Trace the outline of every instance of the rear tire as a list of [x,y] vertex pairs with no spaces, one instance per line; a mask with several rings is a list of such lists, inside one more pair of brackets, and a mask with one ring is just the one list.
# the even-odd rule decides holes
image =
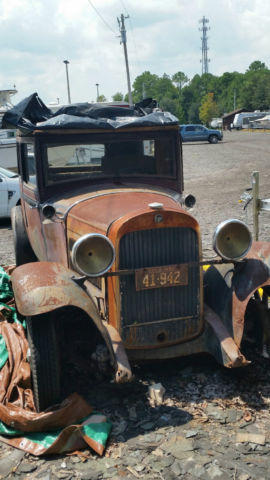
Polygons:
[[16,267],[27,263],[33,262],[37,260],[35,255],[29,242],[25,228],[21,207],[20,205],[19,205],[12,208],[11,213],[11,222],[13,234],[13,239],[15,255]]
[[214,144],[218,143],[218,139],[217,135],[210,135],[208,141],[210,142],[208,143]]
[[30,352],[30,362],[32,377],[32,384],[34,395],[34,400],[37,412],[40,412],[53,405],[59,402],[60,394],[60,369],[58,349],[55,326],[55,321],[51,312],[33,317],[26,318],[27,324],[27,333]]

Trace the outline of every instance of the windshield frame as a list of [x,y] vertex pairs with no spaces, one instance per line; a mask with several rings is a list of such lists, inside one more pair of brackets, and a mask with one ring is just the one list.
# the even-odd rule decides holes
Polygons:
[[[38,175],[40,179],[39,183],[39,190],[40,198],[45,200],[47,198],[61,192],[69,192],[85,186],[100,188],[105,184],[120,184],[130,186],[130,184],[151,185],[155,185],[163,187],[167,187],[182,193],[183,188],[182,159],[182,151],[180,141],[178,125],[161,128],[146,127],[127,131],[120,130],[111,132],[109,131],[88,131],[84,132],[68,131],[54,133],[48,132],[35,132],[35,152],[37,163]],[[167,177],[147,174],[141,175],[124,176],[119,177],[111,175],[106,177],[81,178],[72,182],[63,182],[47,185],[46,183],[47,145],[58,145],[87,144],[87,139],[96,144],[107,142],[138,140],[160,139],[162,137],[172,139],[175,154],[174,177]]]

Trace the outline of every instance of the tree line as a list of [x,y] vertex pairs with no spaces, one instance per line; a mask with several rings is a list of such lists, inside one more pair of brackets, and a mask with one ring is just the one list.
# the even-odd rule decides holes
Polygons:
[[[162,109],[171,112],[179,118],[180,123],[201,123],[208,124],[213,117],[220,117],[224,114],[239,108],[245,108],[250,111],[259,110],[264,111],[270,109],[270,71],[263,61],[255,60],[244,73],[234,72],[225,72],[220,77],[207,73],[201,75],[197,74],[190,80],[184,73],[180,71],[171,76],[164,73],[161,77],[146,70],[134,80],[132,95],[134,104],[146,97],[151,97],[157,100]],[[129,99],[118,91],[112,97],[114,101]]]

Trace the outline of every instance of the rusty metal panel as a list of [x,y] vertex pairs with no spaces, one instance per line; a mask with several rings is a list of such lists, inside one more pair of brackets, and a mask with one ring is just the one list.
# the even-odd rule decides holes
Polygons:
[[[115,367],[116,371],[116,380],[122,382],[129,381],[131,374],[130,367],[127,358],[125,362],[125,372],[123,365],[124,358],[122,340],[117,332],[117,343],[115,339],[116,333],[111,336],[111,330],[105,327],[104,323],[100,317],[95,304],[85,291],[73,280],[74,272],[57,263],[51,262],[39,262],[26,264],[16,268],[12,274],[12,282],[16,304],[19,312],[25,316],[31,316],[55,310],[64,306],[73,306],[85,311],[89,317],[89,320],[93,321],[103,337],[111,356],[112,363]],[[121,375],[119,375],[118,371],[122,371]]]

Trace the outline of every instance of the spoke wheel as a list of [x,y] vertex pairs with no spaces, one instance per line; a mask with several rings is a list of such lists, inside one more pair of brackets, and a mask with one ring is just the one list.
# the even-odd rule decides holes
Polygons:
[[32,375],[32,384],[36,409],[39,413],[59,401],[60,395],[60,371],[58,349],[54,320],[53,315],[50,313],[27,318],[27,333],[30,351],[30,363]]

